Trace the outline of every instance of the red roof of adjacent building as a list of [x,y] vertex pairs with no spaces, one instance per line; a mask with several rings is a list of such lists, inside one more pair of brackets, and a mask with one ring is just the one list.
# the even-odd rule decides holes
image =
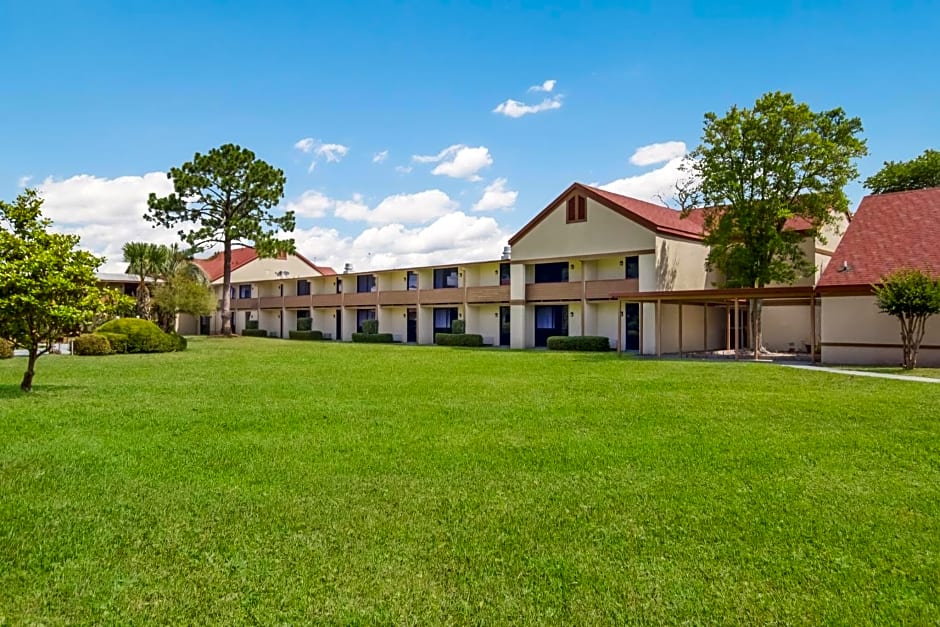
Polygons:
[[[224,257],[221,251],[206,259],[195,259],[194,262],[203,270],[210,282],[215,281],[223,276]],[[258,258],[257,251],[251,247],[232,248],[231,268],[232,272]],[[294,255],[322,275],[336,275],[335,270],[329,267],[316,265],[300,254]]]
[[[704,234],[704,220],[703,209],[692,209],[686,217],[682,217],[681,212],[667,207],[575,182],[529,222],[508,241],[510,245],[516,243],[544,219],[566,198],[576,191],[584,195],[656,233],[700,241]],[[800,231],[807,230],[812,226],[805,218],[795,217],[787,221],[786,228]]]
[[886,274],[903,269],[918,269],[940,276],[940,188],[925,189],[866,196],[862,201],[849,226],[818,283],[819,288],[837,288],[843,286],[868,286],[879,283]]

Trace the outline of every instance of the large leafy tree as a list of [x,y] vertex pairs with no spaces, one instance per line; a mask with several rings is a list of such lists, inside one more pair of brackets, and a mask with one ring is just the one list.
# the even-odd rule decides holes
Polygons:
[[194,316],[209,315],[215,308],[215,301],[205,274],[193,261],[192,252],[184,250],[175,244],[165,248],[164,263],[156,271],[154,277],[157,281],[153,288],[152,299],[156,316],[156,323],[166,332],[174,332],[177,314],[184,313]]
[[940,151],[928,149],[921,155],[909,161],[897,162],[884,162],[884,166],[879,172],[865,180],[865,186],[875,194],[940,187]]
[[166,265],[168,249],[164,246],[146,242],[126,242],[122,249],[123,259],[128,265],[126,272],[138,276],[138,286],[136,292],[137,305],[135,310],[139,318],[150,319],[152,315],[151,307],[151,291],[148,281],[156,277],[160,267]]
[[111,295],[97,287],[96,269],[104,260],[78,248],[79,236],[50,232],[51,220],[43,217],[41,211],[42,200],[34,190],[26,190],[11,203],[0,201],[0,328],[0,337],[28,351],[27,367],[20,386],[24,392],[31,392],[37,359],[51,350],[58,339],[81,331],[106,305],[106,301]]
[[[849,209],[843,187],[858,176],[855,160],[867,154],[860,118],[849,118],[841,108],[815,112],[804,103],[796,103],[792,95],[778,92],[763,94],[751,109],[734,106],[723,116],[707,112],[701,142],[684,165],[688,177],[679,185],[678,199],[687,215],[695,207],[703,207],[704,243],[710,247],[707,264],[721,273],[725,287],[763,287],[773,283],[788,283],[814,273],[814,265],[801,248],[804,238],[822,238],[823,229],[836,223]],[[760,299],[754,300],[751,309],[752,344],[756,355],[762,344]]]
[[258,159],[252,151],[232,144],[225,144],[204,154],[196,153],[192,161],[170,169],[167,176],[173,181],[175,193],[162,197],[151,194],[148,200],[149,211],[144,217],[156,225],[178,229],[178,234],[188,246],[198,249],[221,245],[223,254],[223,283],[221,313],[223,335],[231,335],[231,256],[233,244],[253,245],[261,256],[272,256],[280,252],[294,252],[293,239],[277,239],[278,232],[292,232],[295,226],[294,212],[288,211],[279,217],[271,213],[282,197],[286,180],[283,172]]
[[902,368],[912,369],[916,367],[918,351],[924,336],[926,322],[932,316],[940,313],[940,281],[919,270],[904,269],[884,277],[881,284],[875,287],[877,305],[882,312],[897,317],[900,321],[903,355]]

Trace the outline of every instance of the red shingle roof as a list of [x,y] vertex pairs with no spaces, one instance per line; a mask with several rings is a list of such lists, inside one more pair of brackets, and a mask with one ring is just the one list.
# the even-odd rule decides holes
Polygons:
[[[836,249],[818,284],[820,288],[847,286],[867,286],[879,283],[884,275],[902,269],[918,269],[940,276],[940,188],[926,189],[866,196],[862,201],[845,234]],[[842,270],[845,263],[848,269]]]
[[[221,251],[207,259],[195,259],[194,262],[201,268],[208,278],[210,282],[214,281],[222,277],[224,272],[224,263],[223,254]],[[231,267],[232,271],[252,261],[258,257],[257,253],[254,248],[248,247],[232,248]]]
[[[224,261],[222,251],[207,259],[195,259],[194,262],[203,270],[210,282],[215,281],[222,277]],[[256,250],[251,247],[232,248],[232,257],[231,270],[235,270],[258,258]],[[296,257],[324,276],[337,274],[334,269],[326,266],[319,266],[313,263],[298,253]]]

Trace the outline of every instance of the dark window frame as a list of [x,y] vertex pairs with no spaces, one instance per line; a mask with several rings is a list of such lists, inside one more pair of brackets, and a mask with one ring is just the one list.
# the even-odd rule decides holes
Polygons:
[[639,256],[634,255],[632,256],[627,256],[624,261],[624,273],[625,279],[639,279]]
[[296,284],[296,295],[301,296],[307,296],[311,294],[311,284],[309,280],[299,279]]

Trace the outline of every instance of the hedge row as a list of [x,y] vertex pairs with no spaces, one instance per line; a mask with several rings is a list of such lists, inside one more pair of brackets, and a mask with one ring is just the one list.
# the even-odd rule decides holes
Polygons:
[[13,347],[12,343],[4,339],[0,339],[0,359],[9,359],[14,356]]
[[252,330],[257,330],[259,327],[259,320],[248,320],[245,325],[245,329]]
[[547,347],[551,350],[590,351],[602,352],[611,350],[609,340],[606,336],[552,336],[547,339]]
[[72,352],[77,355],[105,355],[117,353],[149,353],[182,351],[187,349],[187,340],[182,336],[175,333],[165,333],[150,321],[138,319],[117,319],[100,326],[94,333],[82,335],[72,341]]
[[352,341],[359,343],[393,343],[393,335],[389,333],[352,333]]
[[72,352],[74,355],[87,356],[111,355],[114,351],[111,346],[109,339],[100,334],[84,334],[72,340]]
[[293,340],[305,340],[310,341],[323,340],[323,332],[316,330],[298,330],[296,331],[289,331],[289,338]]
[[258,329],[244,328],[241,333],[242,336],[255,337],[268,337],[268,332],[262,329]]
[[366,320],[362,322],[362,333],[372,335],[378,334],[378,320],[373,319],[371,320]]
[[457,346],[478,347],[483,346],[483,339],[482,335],[476,334],[454,333],[435,333],[435,343],[442,346]]
[[297,318],[297,331],[311,331],[312,327],[312,318],[309,317],[305,318]]

